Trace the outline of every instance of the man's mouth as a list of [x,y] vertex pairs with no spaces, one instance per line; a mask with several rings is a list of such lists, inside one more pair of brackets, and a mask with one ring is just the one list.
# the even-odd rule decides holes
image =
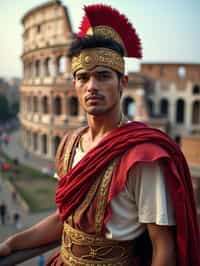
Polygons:
[[90,95],[86,96],[85,100],[86,98],[86,101],[94,101],[103,100],[104,97],[100,95]]

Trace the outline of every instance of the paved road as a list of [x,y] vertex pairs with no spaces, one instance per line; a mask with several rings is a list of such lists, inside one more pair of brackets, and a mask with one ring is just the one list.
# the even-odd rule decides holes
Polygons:
[[[10,235],[18,232],[27,228],[36,223],[51,213],[53,211],[48,211],[36,213],[29,213],[26,208],[25,209],[18,197],[13,201],[12,194],[13,189],[10,183],[2,178],[0,173],[0,202],[5,201],[8,211],[6,219],[6,225],[2,225],[0,222],[0,242]],[[16,130],[11,136],[11,142],[7,145],[3,145],[3,150],[9,157],[13,158],[17,158],[22,164],[27,165],[33,168],[40,170],[45,167],[47,167],[49,161],[45,160],[35,157],[30,154],[28,157],[24,157],[24,150],[21,145],[20,132]],[[20,215],[20,228],[16,228],[16,226],[13,221],[13,214],[17,211]],[[23,266],[37,266],[37,258],[33,258],[33,259],[26,262],[18,265]]]

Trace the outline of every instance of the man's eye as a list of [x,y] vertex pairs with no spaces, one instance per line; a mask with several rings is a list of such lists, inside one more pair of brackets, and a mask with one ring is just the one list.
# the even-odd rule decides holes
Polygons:
[[81,75],[83,76],[78,76],[76,79],[80,81],[85,81],[89,78],[85,75]]
[[106,79],[110,78],[110,74],[108,73],[99,73],[98,75],[98,79]]

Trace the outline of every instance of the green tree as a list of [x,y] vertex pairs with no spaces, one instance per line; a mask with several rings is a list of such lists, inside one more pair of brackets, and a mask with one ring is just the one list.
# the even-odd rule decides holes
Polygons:
[[10,119],[11,115],[9,108],[9,104],[7,99],[4,95],[0,95],[0,122],[5,122]]
[[14,102],[11,106],[11,110],[12,116],[14,116],[15,117],[19,111],[19,102]]

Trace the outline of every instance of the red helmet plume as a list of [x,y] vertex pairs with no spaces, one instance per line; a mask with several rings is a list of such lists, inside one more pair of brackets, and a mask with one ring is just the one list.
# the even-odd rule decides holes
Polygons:
[[[142,51],[140,39],[136,31],[132,25],[125,16],[115,9],[109,6],[101,4],[93,5],[84,7],[85,14],[83,18],[78,36],[82,37],[88,34],[88,31],[92,30],[95,34],[95,30],[99,27],[104,27],[108,29],[112,29],[113,33],[114,31],[118,37],[119,43],[121,43],[125,50],[125,55],[128,57],[142,58]],[[103,31],[103,37],[113,37],[105,35],[110,31]],[[102,30],[101,33],[102,35]]]

